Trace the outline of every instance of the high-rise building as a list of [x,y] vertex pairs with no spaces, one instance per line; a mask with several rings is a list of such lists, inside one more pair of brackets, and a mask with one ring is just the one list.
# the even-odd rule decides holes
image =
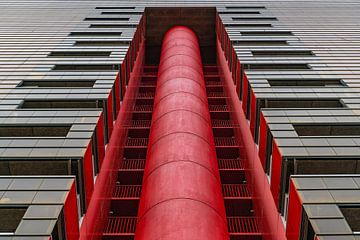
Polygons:
[[360,239],[360,3],[355,0],[202,0],[169,1],[79,0],[0,0],[0,240],[73,240],[77,239],[110,240],[348,240]]

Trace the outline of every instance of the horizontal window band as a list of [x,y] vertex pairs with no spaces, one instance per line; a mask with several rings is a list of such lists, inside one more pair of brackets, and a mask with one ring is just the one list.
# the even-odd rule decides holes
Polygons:
[[127,46],[129,45],[129,41],[76,41],[74,44],[74,46]]
[[91,28],[135,28],[138,26],[134,24],[92,24],[88,27]]
[[260,12],[258,11],[219,11],[220,14],[250,14],[248,15],[253,14],[260,14]]
[[229,9],[266,9],[266,7],[264,6],[227,6],[224,8]]
[[273,71],[281,70],[285,70],[283,71],[290,70],[307,70],[311,69],[309,65],[307,64],[244,64],[243,67],[244,70],[264,70],[268,71],[275,70]]
[[263,51],[255,50],[253,51],[252,52],[253,56],[268,57],[279,57],[304,56],[314,56],[313,52],[311,51],[273,51]]
[[299,136],[360,136],[360,124],[342,124],[339,123],[335,124],[293,124],[293,126],[295,130]]
[[304,87],[308,86],[310,87],[317,86],[321,87],[330,86],[345,86],[343,82],[339,79],[318,79],[290,80],[286,79],[282,80],[270,79],[272,80],[267,80],[270,86],[279,87],[290,87],[295,86]]
[[130,18],[126,17],[121,17],[105,18],[96,18],[88,17],[83,20],[85,21],[129,21]]
[[[11,233],[15,232],[22,219],[24,215],[27,210],[27,207],[15,206],[5,206],[7,205],[0,207],[0,232],[2,233],[7,232],[11,232]],[[9,203],[7,204],[11,204],[11,199]]]
[[287,41],[285,40],[270,40],[272,41],[266,40],[246,40],[242,41],[238,40],[240,41],[233,41],[233,44],[236,46],[247,46],[245,45],[254,46],[272,46],[287,45]]
[[[339,208],[345,218],[346,222],[348,223],[350,227],[353,232],[360,232],[360,205],[358,202],[357,204],[351,205],[345,205],[339,206]],[[344,185],[346,184],[345,182]]]
[[91,64],[86,65],[84,64],[80,65],[62,64],[64,65],[58,64],[60,65],[55,65],[52,70],[55,71],[118,71],[119,69],[119,65],[115,64],[97,64],[99,65]]
[[19,109],[40,109],[47,108],[51,109],[60,108],[103,108],[103,104],[104,105],[102,100],[71,100],[73,99],[65,100],[51,100],[47,99],[47,100],[40,101],[34,100],[25,100],[21,106],[20,105]]
[[68,126],[55,126],[43,125],[45,126],[38,125],[20,126],[22,125],[14,126],[9,126],[1,125],[0,128],[0,137],[65,137],[68,133],[70,130],[71,126],[67,125]]
[[122,7],[118,6],[105,6],[103,7],[97,7],[94,9],[135,9],[135,7],[131,6],[120,6]]
[[226,23],[225,26],[230,27],[255,27],[253,28],[258,27],[272,27],[272,24],[259,24],[255,23],[253,24],[241,23]]
[[258,21],[273,20],[277,20],[277,18],[275,17],[256,17],[252,18],[246,17],[232,17],[233,20],[238,21]]
[[96,81],[74,81],[60,80],[58,81],[23,81],[16,87],[31,87],[50,88],[89,88],[93,87]]
[[113,11],[109,11],[105,12],[101,12],[102,15],[137,15],[141,14],[139,15],[143,14],[143,12],[137,11],[123,11],[119,12]]
[[296,98],[294,99],[280,99],[276,100],[270,99],[265,99],[262,103],[260,107],[261,108],[340,108],[345,106],[339,101],[341,100],[338,99],[329,99],[325,100],[319,99],[306,99]]
[[293,33],[289,31],[252,31],[246,32],[242,31],[240,32],[242,36],[284,36],[293,35]]
[[72,32],[68,35],[71,36],[121,36],[122,32]]
[[111,52],[109,51],[104,52],[100,51],[54,51],[56,52],[52,52],[47,56],[50,57],[106,57],[110,56]]

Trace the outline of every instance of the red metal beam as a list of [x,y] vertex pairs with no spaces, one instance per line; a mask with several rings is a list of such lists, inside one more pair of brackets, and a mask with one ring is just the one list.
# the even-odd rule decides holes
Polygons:
[[[239,127],[236,130],[236,135],[241,145],[241,150],[243,153],[245,162],[247,183],[251,188],[250,190],[254,200],[254,209],[257,218],[261,220],[260,230],[263,235],[263,239],[268,240],[286,240],[284,225],[275,204],[266,175],[264,172],[262,164],[258,154],[258,150],[254,141],[249,125],[242,107],[245,107],[239,99],[238,91],[239,87],[235,85],[232,75],[229,69],[228,63],[225,52],[223,50],[221,39],[226,37],[218,35],[216,50],[217,52],[217,63],[224,85],[224,89],[228,97],[228,103],[232,118]],[[218,25],[217,34],[226,34],[225,30],[220,30],[224,27],[219,17],[217,17]],[[231,44],[230,40],[227,44]],[[229,48],[228,46],[223,49]]]
[[202,239],[213,240],[229,239],[219,173],[205,86],[198,40],[193,31],[186,27],[178,26],[169,30],[164,37],[160,61],[150,136],[141,198],[135,239],[140,240],[167,239],[171,240],[184,239]]
[[[112,134],[106,149],[106,153],[104,153],[104,143],[98,143],[101,158],[100,171],[97,177],[93,192],[89,203],[87,211],[83,219],[80,230],[80,239],[86,239],[98,240],[102,239],[103,230],[107,222],[108,215],[110,208],[110,202],[118,175],[118,171],[123,157],[123,150],[127,136],[127,126],[128,126],[132,116],[132,110],[134,106],[143,70],[145,59],[145,43],[143,26],[144,22],[144,18],[143,17],[139,24],[137,31],[134,36],[134,41],[139,41],[138,49],[132,50],[137,52],[137,56],[133,65],[132,71],[129,75],[129,80],[126,80],[125,76],[119,81],[122,81],[122,86],[125,86],[125,82],[127,81],[126,94],[120,108],[114,125]],[[103,123],[102,116],[100,119],[97,128],[101,127],[99,123]],[[102,136],[103,132],[96,132]],[[120,99],[115,100],[120,104]],[[125,65],[121,65],[122,69]],[[124,88],[122,93],[125,93]]]

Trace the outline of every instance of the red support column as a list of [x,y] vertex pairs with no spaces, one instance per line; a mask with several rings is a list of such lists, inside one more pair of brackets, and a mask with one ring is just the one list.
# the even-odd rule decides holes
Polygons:
[[86,209],[88,206],[93,192],[94,186],[94,180],[92,153],[92,139],[89,143],[84,155],[83,163],[84,175],[85,186],[86,202]]
[[141,198],[135,239],[139,240],[172,239],[199,239],[214,240],[229,239],[227,228],[225,209],[223,200],[216,154],[206,93],[200,53],[197,37],[188,27],[174,27],[168,31],[164,37],[158,76],[151,129]]
[[264,171],[266,171],[267,159],[266,160],[267,154],[267,153],[268,129],[266,121],[264,116],[262,112],[260,114],[260,121],[259,140],[259,155]]
[[273,140],[272,161],[271,166],[272,164],[271,171],[271,189],[272,193],[275,203],[279,209],[279,201],[280,187],[281,181],[282,161],[282,156],[280,151],[277,145],[275,140]]
[[71,240],[75,240],[79,239],[79,221],[77,205],[76,194],[76,190],[75,181],[72,185],[65,202],[64,207],[65,224],[66,230],[66,239]]
[[246,174],[248,183],[251,188],[251,192],[253,196],[254,209],[257,217],[261,219],[260,231],[263,233],[262,238],[268,240],[286,240],[283,223],[275,205],[270,187],[269,188],[267,177],[263,170],[262,164],[258,155],[258,150],[253,140],[249,127],[248,122],[246,118],[236,90],[236,86],[234,86],[232,77],[227,65],[223,50],[222,51],[220,39],[217,40],[217,60],[221,76],[223,80],[225,91],[228,97],[228,104],[232,114],[232,118],[239,127],[236,130],[236,135],[241,143],[242,147],[241,150],[244,157],[245,168],[247,169]]
[[294,183],[291,179],[290,183],[289,204],[289,208],[288,206],[289,211],[288,216],[286,231],[286,235],[288,240],[296,240],[300,239],[300,233],[302,214],[302,204],[299,196],[294,185]]

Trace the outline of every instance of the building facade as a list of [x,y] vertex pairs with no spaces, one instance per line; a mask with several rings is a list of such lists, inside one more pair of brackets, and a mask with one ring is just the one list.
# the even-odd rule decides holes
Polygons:
[[360,239],[360,166],[360,2],[350,0],[200,1],[124,1],[0,0],[0,239],[118,239],[122,240],[183,239],[300,239],[305,240]]

